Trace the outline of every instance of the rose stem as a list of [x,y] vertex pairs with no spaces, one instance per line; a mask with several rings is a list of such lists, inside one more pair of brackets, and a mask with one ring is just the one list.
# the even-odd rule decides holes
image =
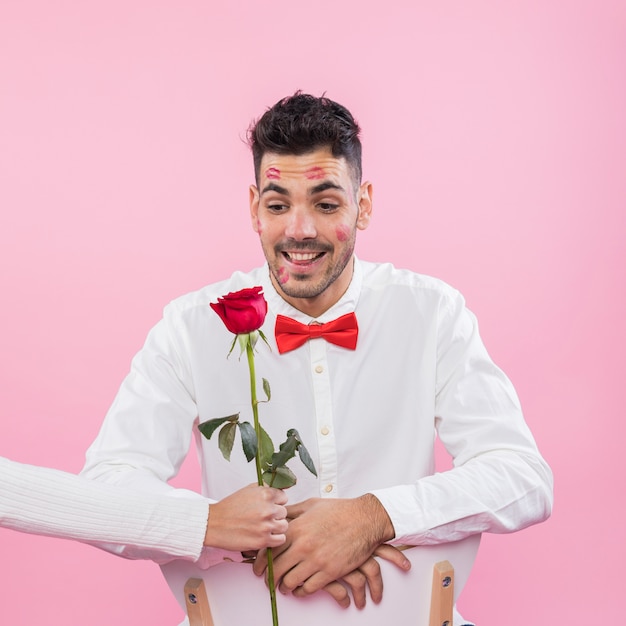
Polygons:
[[[257,439],[257,453],[255,456],[255,461],[258,486],[264,486],[260,461],[261,438],[260,424],[258,416],[258,403],[256,391],[256,380],[254,358],[254,351],[249,338],[246,344],[246,351],[250,375],[251,398],[254,421],[254,426]],[[276,593],[274,581],[272,549],[267,547],[268,571],[268,582],[271,602],[273,626],[278,626],[278,618],[276,600]]]

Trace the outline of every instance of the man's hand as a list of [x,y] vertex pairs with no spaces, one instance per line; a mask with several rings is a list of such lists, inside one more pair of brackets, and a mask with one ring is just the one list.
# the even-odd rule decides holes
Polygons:
[[[395,533],[390,519],[379,501],[371,493],[354,499],[324,499],[314,498],[287,508],[290,520],[286,543],[274,550],[274,575],[282,593],[296,592],[298,596],[309,595],[324,588],[344,607],[349,603],[337,585],[343,587],[338,581],[342,580],[352,589],[356,605],[362,607],[365,603],[365,587],[369,586],[373,601],[379,601],[382,596],[382,580],[378,563],[371,557],[381,544],[393,538]],[[408,560],[399,552],[389,546],[383,551],[383,555],[404,569],[411,567]],[[266,570],[267,559],[265,553],[261,551],[254,565],[255,574],[260,575]]]
[[[339,605],[344,608],[349,607],[351,603],[349,589],[352,594],[356,608],[363,609],[366,603],[366,588],[369,588],[370,595],[375,604],[382,600],[383,590],[383,583],[378,562],[374,557],[379,557],[388,561],[405,571],[410,569],[411,563],[400,550],[390,545],[382,544],[374,551],[373,556],[357,569],[343,577],[340,581],[333,581],[324,587],[324,591],[330,594]],[[301,588],[296,588],[293,592],[293,596],[302,597],[306,595]]]
[[286,503],[288,498],[282,490],[252,484],[209,506],[209,515],[204,545],[235,551],[257,550],[269,547],[274,548],[283,544],[286,539],[286,532],[288,528]]

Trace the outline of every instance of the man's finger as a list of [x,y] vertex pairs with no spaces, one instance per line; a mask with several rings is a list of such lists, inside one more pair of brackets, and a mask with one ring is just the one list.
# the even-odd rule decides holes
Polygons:
[[[301,585],[290,585],[289,588],[293,591],[296,587],[302,590],[305,595],[310,595],[322,589],[333,582],[333,577],[323,572],[317,572],[306,578]],[[284,578],[284,581],[291,573],[290,571]]]
[[[355,605],[359,609],[363,609],[366,604],[366,587],[370,586],[370,592],[373,596],[371,589],[371,584],[364,572],[361,571],[361,569],[357,569],[343,577],[342,579],[349,587],[352,593]],[[381,590],[382,588],[382,579],[381,581]]]
[[267,565],[267,551],[264,549],[258,551],[255,559],[253,565],[253,571],[257,576],[261,576],[265,572]]
[[388,544],[382,544],[374,551],[373,556],[379,557],[394,564],[401,569],[407,571],[411,568],[411,561],[406,557],[402,551],[395,547]]
[[[351,603],[350,596],[345,586],[336,580],[323,587],[323,591],[327,592],[342,608],[348,608]],[[294,596],[302,598],[308,596],[300,586],[293,591]]]
[[288,519],[292,520],[298,517],[307,511],[314,503],[318,499],[313,498],[291,505],[286,505]]
[[[266,572],[268,560],[267,550],[263,549],[258,551],[256,558],[253,565],[253,571],[257,576],[261,576]],[[282,539],[280,544],[272,548],[272,554],[274,560],[276,558],[289,547],[288,537],[285,535],[279,535]],[[275,568],[275,572],[276,582],[278,582],[280,573],[278,568]]]

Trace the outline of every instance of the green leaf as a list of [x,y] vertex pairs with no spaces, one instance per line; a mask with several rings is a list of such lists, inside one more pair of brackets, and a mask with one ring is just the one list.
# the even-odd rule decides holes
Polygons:
[[264,333],[259,329],[258,328],[258,332],[261,338],[270,349],[271,351],[271,347]]
[[208,420],[198,425],[198,429],[205,438],[210,439],[213,434],[217,428],[227,421],[237,422],[239,417],[239,413],[225,417]]
[[218,441],[219,447],[225,459],[229,461],[234,442],[237,426],[237,422],[229,422],[223,426],[219,433]]
[[316,468],[312,459],[308,451],[302,442],[298,447],[298,452],[300,459],[307,469],[315,476],[317,476]]
[[263,389],[267,398],[267,401],[270,401],[271,397],[271,391],[269,382],[264,378],[262,379]]
[[229,351],[227,355],[227,358],[231,356],[230,355],[232,352],[237,341],[237,335],[235,335],[231,344]]
[[295,453],[297,448],[298,442],[297,438],[293,435],[289,435],[287,439],[279,446],[279,451],[273,454],[271,464],[273,468],[278,468],[286,465],[286,464],[291,458],[295,457]]
[[249,344],[253,350],[254,350],[259,337],[259,333],[258,330],[253,330],[248,334],[249,338]]
[[313,461],[308,451],[302,442],[299,434],[296,429],[289,429],[287,432],[287,439],[280,447],[280,452],[274,455],[273,460],[273,466],[278,467],[285,465],[288,460],[295,456],[295,451],[297,451],[302,462],[309,471],[317,477],[317,473]]
[[266,467],[271,465],[272,457],[274,453],[274,445],[271,439],[265,430],[260,426],[260,445],[259,460],[262,468]]
[[246,351],[248,343],[250,340],[249,334],[245,333],[244,334],[240,334],[236,335],[236,339],[238,340],[240,349],[240,352],[239,359]]
[[262,474],[265,483],[275,488],[282,489],[286,489],[296,484],[297,479],[294,473],[286,466],[282,466],[272,470],[268,470]]
[[257,440],[254,428],[249,422],[238,423],[241,435],[243,450],[247,460],[249,462],[256,457],[257,451]]

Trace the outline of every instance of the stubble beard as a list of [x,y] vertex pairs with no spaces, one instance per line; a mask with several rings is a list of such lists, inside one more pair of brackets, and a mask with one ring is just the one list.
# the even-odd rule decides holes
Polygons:
[[[286,296],[290,298],[301,298],[308,299],[318,297],[328,289],[341,275],[353,257],[356,237],[353,235],[350,240],[345,242],[345,247],[341,257],[329,265],[321,277],[314,277],[306,273],[301,274],[291,273],[288,281],[282,281],[280,270],[283,266],[277,261],[270,265],[270,270],[279,289]],[[320,248],[309,244],[297,246],[301,250],[317,250],[321,252]],[[275,259],[280,259],[282,255],[280,247],[276,246],[274,253]],[[331,257],[335,249],[329,246],[323,250]]]

